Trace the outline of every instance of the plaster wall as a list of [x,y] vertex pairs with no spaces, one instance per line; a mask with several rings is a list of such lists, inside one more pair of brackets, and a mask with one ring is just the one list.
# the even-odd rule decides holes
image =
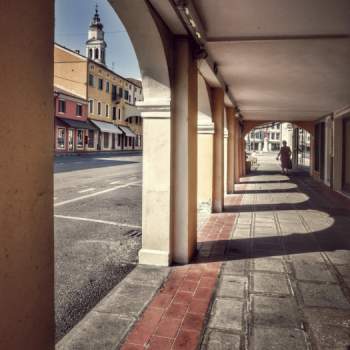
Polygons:
[[0,139],[2,151],[0,166],[1,189],[0,214],[0,349],[12,350],[25,349],[32,350],[45,349],[54,349],[54,309],[53,210],[53,162],[54,146],[53,55],[54,1],[49,0],[25,1],[24,2],[6,1],[1,3],[2,17],[0,23],[0,31],[7,34],[10,27],[12,32],[2,38],[3,49],[0,59],[2,70],[2,83],[5,88],[0,95]]
[[88,98],[87,97],[87,59],[77,54],[75,54],[57,45],[54,45],[54,85],[65,90],[75,94],[79,96],[84,99]]

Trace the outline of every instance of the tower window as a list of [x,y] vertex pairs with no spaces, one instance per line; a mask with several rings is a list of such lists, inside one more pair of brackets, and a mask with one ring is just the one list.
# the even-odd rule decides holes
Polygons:
[[95,52],[95,59],[99,59],[99,51],[96,47]]
[[92,57],[93,52],[91,48],[89,50],[89,55],[88,53],[90,60]]

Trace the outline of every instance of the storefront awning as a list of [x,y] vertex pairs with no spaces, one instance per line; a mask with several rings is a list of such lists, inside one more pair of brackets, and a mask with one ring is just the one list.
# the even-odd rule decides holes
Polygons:
[[136,134],[133,133],[129,127],[119,125],[119,127],[127,137],[136,137]]
[[91,121],[101,132],[117,134],[122,134],[122,132],[119,128],[114,125],[110,123],[100,121],[92,120]]
[[58,120],[66,124],[70,127],[80,129],[96,129],[96,127],[88,121],[81,121],[69,119],[61,118],[57,117]]

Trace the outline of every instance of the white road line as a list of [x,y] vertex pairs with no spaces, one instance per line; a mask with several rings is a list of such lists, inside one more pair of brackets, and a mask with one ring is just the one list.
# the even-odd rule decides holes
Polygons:
[[109,183],[112,185],[118,184],[122,181],[115,181],[113,182]]
[[91,222],[104,224],[116,226],[120,226],[124,227],[141,229],[141,226],[128,224],[116,222],[107,221],[103,220],[93,219],[78,217],[69,216],[59,215],[54,215],[54,217],[59,218],[72,220],[81,221]]
[[126,184],[118,186],[113,187],[108,189],[93,193],[78,197],[68,200],[64,201],[54,204],[54,207],[58,207],[63,205],[81,200],[92,197],[97,196],[101,194],[107,193],[118,189],[123,188],[140,183],[139,181],[137,182],[133,182]]
[[95,188],[90,188],[83,190],[77,192],[79,193],[83,193],[90,192],[95,190]]

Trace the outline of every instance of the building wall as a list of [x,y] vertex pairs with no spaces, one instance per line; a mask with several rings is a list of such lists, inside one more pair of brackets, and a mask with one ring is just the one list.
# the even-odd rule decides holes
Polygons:
[[[56,116],[64,118],[76,120],[85,121],[87,120],[87,106],[86,102],[83,101],[79,102],[72,100],[67,96],[63,95],[59,95],[55,100],[55,110]],[[64,100],[66,103],[66,111],[65,113],[61,112],[59,112],[59,100]],[[81,117],[76,115],[76,110],[77,104],[83,105],[82,106],[82,113]]]
[[54,44],[54,86],[61,88],[81,97],[81,98],[86,99],[87,97],[87,59],[81,56],[59,46]]

